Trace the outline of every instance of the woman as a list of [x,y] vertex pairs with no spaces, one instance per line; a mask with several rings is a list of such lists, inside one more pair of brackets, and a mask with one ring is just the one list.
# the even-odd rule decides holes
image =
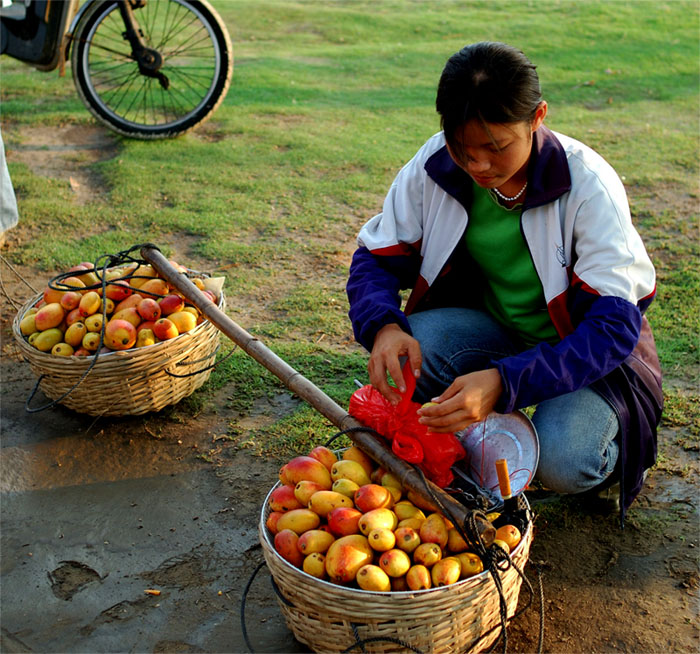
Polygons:
[[[421,409],[421,421],[435,432],[456,432],[496,411],[506,413],[536,404],[533,420],[541,442],[537,476],[546,487],[561,493],[595,492],[620,480],[621,517],[642,487],[644,471],[656,461],[656,429],[662,408],[661,375],[651,332],[643,314],[655,294],[655,271],[631,220],[624,187],[613,169],[590,148],[543,125],[547,112],[534,66],[522,52],[503,43],[472,43],[448,59],[438,86],[436,105],[442,127],[399,172],[385,200],[383,210],[360,230],[347,286],[355,338],[371,352],[368,366],[371,383],[394,404],[404,390],[400,366],[405,359],[417,380],[416,401],[436,403]],[[413,289],[402,312],[400,289]],[[398,387],[389,385],[387,373]]]

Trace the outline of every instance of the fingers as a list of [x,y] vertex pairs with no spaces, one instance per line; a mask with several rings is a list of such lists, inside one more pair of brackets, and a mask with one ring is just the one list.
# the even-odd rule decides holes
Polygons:
[[420,378],[420,373],[422,365],[422,358],[421,349],[418,341],[412,338],[408,343],[407,347],[408,363],[413,374],[416,379]]
[[392,367],[391,362],[387,363],[383,357],[375,356],[371,356],[367,368],[369,372],[369,382],[388,400],[393,404],[397,404],[401,401],[400,388],[398,393],[396,388],[390,385],[387,376],[387,369],[393,380],[397,367],[399,372],[399,378],[403,386],[403,378],[401,375],[401,369],[398,365],[398,359],[396,359],[396,365]]

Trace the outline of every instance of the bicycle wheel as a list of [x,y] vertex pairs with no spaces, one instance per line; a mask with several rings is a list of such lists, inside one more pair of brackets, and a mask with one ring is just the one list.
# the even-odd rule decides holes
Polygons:
[[152,139],[172,137],[184,133],[211,116],[225,97],[233,72],[232,46],[226,28],[216,11],[204,0],[150,0],[133,10],[146,45],[158,51],[164,61],[157,78],[140,73],[129,42],[124,36],[125,26],[116,2],[97,2],[88,9],[75,29],[71,59],[73,78],[79,95],[86,106],[95,117],[117,132],[133,138]]

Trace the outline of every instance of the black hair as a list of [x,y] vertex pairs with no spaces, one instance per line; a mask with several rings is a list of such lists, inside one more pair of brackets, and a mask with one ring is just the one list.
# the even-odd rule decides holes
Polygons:
[[447,143],[458,153],[461,149],[455,138],[456,130],[475,118],[482,123],[506,124],[532,121],[542,99],[539,79],[534,65],[521,51],[507,44],[495,42],[480,42],[467,45],[448,59],[439,81],[436,100],[436,108],[441,118],[441,124]]

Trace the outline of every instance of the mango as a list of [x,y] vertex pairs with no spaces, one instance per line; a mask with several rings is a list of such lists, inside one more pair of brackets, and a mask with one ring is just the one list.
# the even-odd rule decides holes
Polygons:
[[397,520],[396,516],[391,510],[384,508],[375,509],[363,514],[358,523],[361,533],[366,536],[374,529],[383,528],[387,528],[393,531],[397,526]]
[[308,555],[312,553],[324,553],[329,549],[330,545],[334,542],[335,538],[331,533],[318,529],[312,529],[301,534],[298,542],[298,546],[300,550],[304,555]]
[[140,288],[144,283],[150,279],[158,277],[158,274],[151,265],[139,265],[134,271],[131,278],[129,280],[130,285],[135,288]]
[[389,577],[400,577],[406,574],[412,564],[411,559],[405,551],[398,549],[392,549],[383,553],[379,559],[379,565]]
[[115,305],[114,301],[108,298],[100,298],[100,304],[98,312],[102,314],[103,313],[110,315],[115,312]]
[[75,322],[68,327],[64,335],[64,341],[75,349],[81,346],[83,338],[87,332],[87,328],[83,322]]
[[362,450],[356,446],[352,446],[342,452],[342,459],[355,461],[361,465],[369,477],[373,471],[375,465],[372,459]]
[[380,485],[391,487],[403,488],[402,487],[401,481],[392,473],[385,471],[381,478]]
[[56,286],[60,288],[63,291],[76,291],[81,292],[85,287],[85,285],[78,276],[71,276],[55,283]]
[[422,543],[413,551],[413,559],[414,563],[423,565],[430,568],[442,558],[442,550],[438,544],[434,543]]
[[342,537],[332,543],[326,554],[326,570],[331,580],[341,584],[353,582],[360,568],[372,562],[373,552],[365,536],[356,534]]
[[331,490],[320,490],[311,495],[308,504],[308,508],[315,512],[320,516],[324,518],[335,508],[344,507],[353,507],[353,503],[351,499],[346,496]]
[[448,538],[446,547],[449,552],[456,553],[467,551],[469,547],[467,543],[460,533],[454,528],[448,529]]
[[54,327],[38,332],[32,343],[35,348],[43,352],[50,352],[54,346],[63,341],[63,332],[58,328]]
[[96,332],[92,332],[88,331],[84,336],[82,342],[82,348],[92,352],[96,351],[100,345],[100,334]]
[[348,479],[339,479],[333,482],[331,490],[335,491],[347,496],[352,499],[354,497],[355,493],[360,487],[354,482]]
[[64,293],[59,302],[66,312],[69,312],[79,306],[79,303],[82,297],[82,294],[76,291],[68,291]]
[[285,512],[296,509],[304,508],[299,502],[295,496],[294,491],[294,487],[290,485],[281,485],[274,488],[270,494],[269,504],[272,511]]
[[279,512],[271,511],[268,516],[265,522],[266,526],[270,533],[274,535],[278,532],[277,523],[279,519],[285,513]]
[[314,482],[307,480],[300,481],[295,487],[294,492],[297,499],[303,507],[307,507],[311,496],[316,492],[320,490],[324,490],[322,486]]
[[411,502],[408,500],[402,500],[395,503],[393,509],[396,514],[399,521],[411,518],[419,518],[424,520],[426,517],[422,510],[417,507]]
[[378,566],[371,564],[367,564],[357,571],[356,580],[360,588],[364,590],[379,592],[389,592],[392,590],[391,585],[391,581],[388,575]]
[[100,313],[95,313],[86,317],[83,322],[88,332],[94,332],[99,334],[102,330],[103,319],[103,315]]
[[197,316],[187,311],[180,311],[169,314],[168,318],[176,325],[180,334],[194,329],[197,325]]
[[77,308],[67,313],[65,320],[66,328],[77,322],[83,322],[83,317],[80,313],[78,308]]
[[335,462],[331,469],[330,474],[333,481],[343,478],[349,479],[360,486],[371,483],[368,473],[365,470],[358,462],[350,460],[343,460]]
[[379,529],[374,529],[369,533],[368,538],[369,543],[373,550],[380,552],[384,552],[393,549],[396,544],[396,537],[393,531],[387,528],[377,528]]
[[35,320],[35,312],[30,314],[29,313],[25,314],[21,321],[19,326],[21,332],[24,336],[28,336],[38,331]]
[[343,506],[333,509],[327,516],[327,527],[334,536],[338,537],[355,534],[359,534],[360,530],[358,524],[362,513],[354,507]]
[[141,329],[137,333],[136,347],[144,347],[155,344],[157,340],[152,330],[150,329]]
[[318,460],[330,471],[333,464],[338,460],[336,454],[328,448],[324,446],[316,446],[309,452],[309,456]]
[[410,554],[421,544],[420,537],[416,530],[409,527],[399,527],[394,531],[396,547],[405,551]]
[[[139,304],[144,298],[144,297],[137,293],[133,293],[133,294],[120,301],[114,305],[112,312],[116,313],[124,309],[132,307],[136,308]],[[109,300],[107,297],[106,300]],[[110,301],[115,302],[111,300]]]
[[483,572],[484,568],[483,563],[477,554],[470,552],[463,552],[465,553],[460,553],[455,556],[460,563],[461,568],[460,577],[462,579],[470,577]]
[[47,286],[43,292],[43,299],[46,304],[55,303],[59,303],[62,296],[65,291],[63,290],[57,290]]
[[411,567],[406,574],[406,582],[409,589],[415,591],[419,590],[430,589],[432,585],[431,575],[429,570],[424,565],[416,564]]
[[521,539],[521,532],[517,527],[511,524],[505,524],[497,529],[495,538],[504,541],[508,545],[510,552],[517,546]]
[[85,318],[97,313],[102,303],[102,297],[95,291],[89,291],[83,295],[79,304],[78,309],[81,315]]
[[279,470],[279,480],[284,484],[290,484],[294,486],[300,482],[305,480],[312,481],[320,485],[323,489],[330,490],[332,483],[331,475],[325,465],[316,459],[306,456],[299,456],[292,459]]
[[307,531],[314,529],[320,525],[320,518],[318,514],[306,508],[300,508],[288,511],[280,518],[277,524],[278,531],[289,529],[300,535]]
[[143,284],[138,286],[138,292],[144,297],[164,297],[170,293],[170,289],[167,283],[161,278],[147,279]]
[[71,356],[74,352],[74,348],[68,344],[64,342],[60,342],[55,344],[51,350],[51,354],[57,356]]
[[406,494],[408,500],[412,502],[416,506],[424,511],[433,512],[439,511],[439,507],[433,502],[424,498],[420,495],[414,491],[408,490]]
[[325,579],[327,576],[325,565],[325,560],[326,558],[324,554],[319,552],[313,552],[305,557],[302,564],[303,571],[312,576],[319,579]]
[[359,487],[354,496],[354,502],[356,507],[364,513],[379,508],[391,508],[393,505],[393,498],[389,490],[385,487],[375,484],[370,483]]
[[280,530],[274,537],[274,548],[284,559],[296,567],[301,568],[303,564],[304,556],[299,549],[297,544],[299,537],[294,531],[288,529]]
[[403,493],[403,489],[398,487],[392,486],[385,486],[389,491],[391,493],[392,497],[394,503],[398,502],[402,499]]
[[448,541],[448,531],[447,526],[443,517],[437,513],[433,513],[427,517],[421,526],[419,532],[422,543],[438,543],[443,550],[446,546]]
[[400,520],[397,527],[407,527],[415,530],[415,531],[419,532],[420,528],[424,521],[424,519],[416,518],[407,518],[409,519]]
[[141,317],[137,310],[135,306],[131,306],[118,311],[115,310],[110,319],[110,320],[124,320],[130,323],[135,328],[139,326],[142,321]]
[[461,566],[459,560],[454,557],[446,557],[435,563],[431,570],[431,580],[434,587],[445,586],[455,583],[459,580],[461,573]]
[[59,326],[63,320],[66,313],[62,306],[58,302],[54,302],[41,307],[34,316],[36,329],[41,332]]

